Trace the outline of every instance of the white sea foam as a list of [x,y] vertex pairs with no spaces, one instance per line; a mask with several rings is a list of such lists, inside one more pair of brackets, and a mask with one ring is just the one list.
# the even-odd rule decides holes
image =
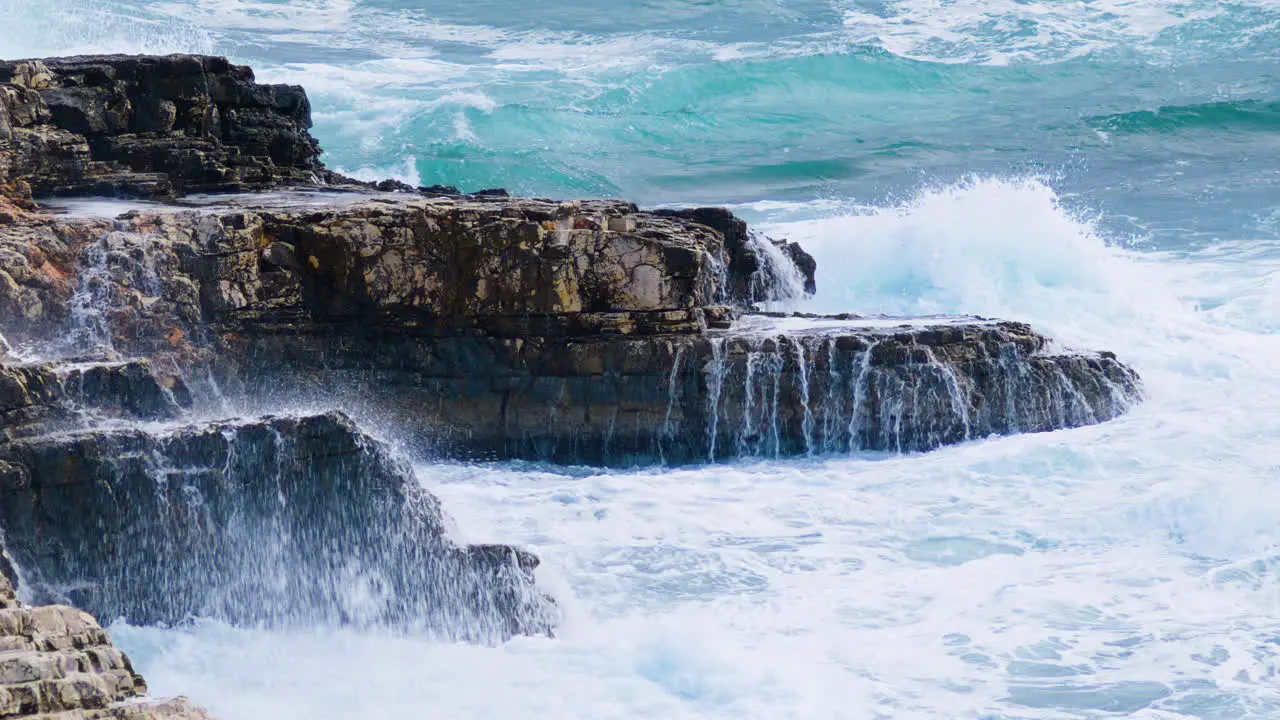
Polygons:
[[213,36],[202,27],[179,17],[158,16],[130,3],[113,0],[52,0],[36,3],[25,0],[0,0],[0,17],[5,18],[0,33],[0,56],[5,59],[59,55],[118,53],[212,52],[216,46]]
[[[902,57],[939,62],[977,62],[1000,65],[1018,62],[1060,61],[1119,46],[1139,46],[1156,58],[1177,59],[1156,44],[1163,35],[1220,17],[1230,9],[1226,5],[1184,0],[1106,0],[1099,2],[1070,2],[1002,0],[891,0],[873,11],[856,2],[849,2],[844,21],[852,41],[875,41],[887,50]],[[1216,38],[1216,46],[1243,43],[1267,29],[1267,23],[1259,23],[1244,31]],[[1241,5],[1259,12],[1272,13],[1280,9],[1272,0],[1255,0]]]
[[[188,694],[225,720],[423,717],[444,718],[667,718],[1074,717],[1108,710],[1146,718],[1280,716],[1275,638],[1280,635],[1280,533],[1277,529],[1280,415],[1280,252],[1273,233],[1174,257],[1106,237],[1092,221],[1069,212],[1050,186],[1038,180],[981,178],[924,191],[905,203],[868,207],[845,201],[755,204],[771,235],[798,240],[819,259],[819,296],[804,309],[874,313],[974,313],[1029,321],[1073,346],[1116,350],[1145,376],[1150,397],[1128,417],[1100,427],[971,443],[919,457],[817,459],[657,471],[544,471],[523,466],[423,465],[419,473],[472,540],[524,542],[544,557],[539,575],[566,607],[568,623],[558,639],[520,639],[500,648],[464,647],[347,631],[275,632],[202,624],[186,630],[114,627],[158,695]],[[438,22],[423,12],[393,11],[350,0],[204,0],[150,4],[0,0],[2,54],[199,51],[266,56],[256,67],[264,80],[302,83],[314,94],[324,144],[351,142],[372,160],[353,174],[418,183],[413,144],[396,133],[427,110],[465,118],[499,110],[488,83],[572,77],[574,93],[623,86],[683,62],[815,54],[875,44],[904,57],[943,62],[1052,62],[1108,48],[1138,47],[1159,57],[1159,40],[1215,19],[1222,4],[1109,0],[1091,3],[901,0],[872,13],[851,8],[842,31],[769,44],[525,31]],[[1259,21],[1229,40],[1238,44],[1276,27]],[[306,63],[263,49],[297,42]],[[454,56],[436,51],[440,42],[467,48]],[[1275,2],[1243,3],[1265,15]]]
[[767,223],[760,228],[768,234],[797,241],[818,259],[818,295],[809,307],[819,311],[924,315],[942,313],[972,313],[985,316],[1020,318],[1035,322],[1075,343],[1096,345],[1115,341],[1116,327],[1177,324],[1191,317],[1194,307],[1176,294],[1158,255],[1130,250],[1104,241],[1092,222],[1065,210],[1053,189],[1042,180],[975,177],[953,185],[926,189],[904,203],[885,207],[864,207],[842,212],[837,206],[816,219]]
[[408,158],[401,165],[396,165],[350,169],[336,168],[335,172],[366,182],[377,182],[387,179],[393,179],[416,187],[421,184],[421,181],[415,158]]

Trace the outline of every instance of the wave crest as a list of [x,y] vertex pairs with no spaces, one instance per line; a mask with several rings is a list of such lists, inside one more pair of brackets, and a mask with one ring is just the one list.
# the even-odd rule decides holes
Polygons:
[[823,311],[904,314],[969,313],[1028,321],[1075,345],[1112,348],[1126,328],[1164,326],[1184,320],[1192,308],[1180,299],[1150,253],[1140,254],[1105,240],[1094,221],[1071,211],[1045,181],[1033,178],[973,177],[952,185],[925,189],[908,201],[890,207],[864,207],[834,217],[769,225],[768,233],[800,242],[818,261],[816,309]]

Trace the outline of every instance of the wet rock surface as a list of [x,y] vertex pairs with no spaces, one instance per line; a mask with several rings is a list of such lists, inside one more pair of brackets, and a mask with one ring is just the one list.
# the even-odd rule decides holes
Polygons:
[[16,280],[0,302],[35,309],[3,327],[15,342],[55,334],[69,323],[84,340],[153,359],[159,366],[203,367],[232,392],[261,399],[306,397],[320,404],[345,396],[397,427],[421,450],[473,458],[529,458],[573,462],[675,462],[863,450],[913,452],[989,435],[1049,430],[1100,422],[1122,413],[1141,393],[1138,377],[1110,356],[1051,350],[1045,338],[1024,325],[949,318],[913,321],[751,316],[753,302],[804,293],[805,273],[789,260],[787,245],[748,235],[730,214],[707,212],[707,217],[644,213],[625,203],[456,198],[373,198],[333,205],[215,206],[177,212],[144,208],[112,220],[55,218],[0,239]]
[[914,452],[993,435],[1044,431],[1093,424],[1120,416],[1142,393],[1139,377],[1108,354],[1050,352],[1043,337],[1022,324],[956,318],[925,326],[907,320],[833,321],[825,327],[785,327],[774,318],[746,315],[734,330],[647,337],[538,338],[425,338],[328,331],[292,337],[276,333],[238,335],[237,353],[254,359],[258,370],[245,376],[248,393],[323,396],[327,388],[348,388],[357,397],[374,398],[380,415],[414,434],[413,439],[430,452],[473,458],[535,458],[572,463],[698,462],[736,457],[773,457],[865,451]]
[[[752,236],[727,212],[647,213],[625,203],[456,198],[373,198],[334,205],[216,206],[180,212],[135,211],[108,223],[91,219],[57,219],[29,231],[50,239],[40,247],[68,249],[56,262],[75,282],[40,284],[52,270],[14,263],[33,279],[13,295],[42,310],[5,328],[16,339],[50,334],[90,295],[98,313],[74,323],[87,340],[183,366],[209,366],[226,388],[242,396],[331,402],[345,396],[397,428],[422,451],[474,458],[528,458],[570,462],[645,463],[868,450],[910,452],[995,434],[1051,430],[1103,421],[1122,413],[1141,393],[1138,377],[1109,356],[1051,350],[1045,338],[1024,325],[955,318],[878,320],[751,315],[754,302],[803,294],[807,281],[783,244]],[[0,238],[0,252],[21,253],[26,248]]]
[[339,413],[202,422],[189,418],[190,397],[179,379],[162,377],[147,360],[11,362],[0,364],[0,527],[8,560],[22,570],[23,593],[40,603],[69,603],[110,621],[122,617],[136,623],[180,623],[192,617],[214,617],[241,624],[394,625],[453,639],[495,643],[516,634],[550,633],[556,606],[532,584],[538,559],[527,551],[503,545],[461,546],[446,536],[443,511],[406,463]]
[[0,446],[0,513],[7,549],[24,574],[24,591],[41,602],[68,602],[106,619],[125,618],[135,623],[179,623],[191,617],[219,618],[236,624],[285,626],[390,625],[461,640],[496,643],[513,635],[551,632],[555,605],[532,585],[536,556],[507,546],[459,546],[446,536],[444,516],[437,500],[419,485],[410,468],[339,413],[317,415],[205,423],[155,430],[130,427],[85,430],[16,440]]
[[0,357],[0,440],[43,434],[74,427],[96,420],[112,419],[133,420],[163,420],[177,418],[191,403],[191,398],[180,377],[158,375],[148,360],[112,361],[67,361],[26,363],[5,361]]
[[[242,335],[280,332],[285,335],[357,328],[366,335],[534,338],[694,334],[731,324],[731,307],[750,305],[751,298],[778,299],[802,295],[807,281],[792,265],[729,263],[724,236],[710,227],[682,218],[642,212],[630,204],[604,201],[565,203],[518,199],[431,198],[379,198],[314,207],[299,199],[294,207],[216,206],[187,211],[146,208],[112,219],[42,217],[0,234],[0,309],[8,308],[5,331],[19,344],[62,334],[80,344],[111,346],[126,354],[171,359],[182,364],[225,353],[226,340]],[[759,236],[748,240],[758,253],[779,257],[776,243]]]

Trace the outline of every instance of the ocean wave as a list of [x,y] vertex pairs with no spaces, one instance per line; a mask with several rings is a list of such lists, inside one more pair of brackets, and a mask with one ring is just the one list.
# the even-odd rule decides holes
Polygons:
[[1149,253],[1139,253],[1109,241],[1100,233],[1095,219],[1070,211],[1050,185],[1039,178],[976,177],[950,185],[927,187],[908,200],[886,206],[867,206],[846,215],[764,225],[764,231],[801,242],[818,260],[818,292],[812,308],[824,312],[881,312],[895,314],[974,313],[1029,321],[1072,344],[1084,347],[1111,347],[1128,342],[1120,328],[1163,327],[1189,319],[1194,307],[1179,298]]
[[1202,129],[1215,129],[1272,131],[1280,129],[1280,101],[1250,100],[1240,100],[1160,107],[1154,110],[1143,110],[1089,118],[1087,122],[1096,129],[1111,133],[1163,133]]
[[6,59],[60,55],[115,53],[161,54],[179,52],[213,53],[218,46],[214,35],[199,25],[182,18],[156,14],[134,3],[121,0],[52,0],[36,3],[25,0],[0,0],[0,15],[5,21],[0,28],[0,56]]

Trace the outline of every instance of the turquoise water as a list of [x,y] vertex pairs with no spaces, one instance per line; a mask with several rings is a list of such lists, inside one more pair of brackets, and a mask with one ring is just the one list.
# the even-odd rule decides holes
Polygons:
[[0,0],[0,56],[112,50],[221,52],[255,66],[261,79],[306,85],[328,164],[354,174],[549,196],[619,196],[650,204],[727,203],[770,233],[799,240],[819,259],[819,294],[800,309],[907,313],[964,312],[1026,320],[1071,346],[1113,349],[1145,375],[1149,399],[1130,416],[1097,428],[976,442],[919,457],[819,458],[662,471],[455,465],[419,458],[420,479],[440,496],[470,539],[525,542],[545,558],[539,576],[564,604],[569,621],[558,640],[521,639],[501,648],[442,646],[417,638],[350,632],[258,632],[202,623],[182,630],[115,627],[157,693],[190,695],[228,720],[349,717],[518,718],[1280,718],[1280,108],[1280,2],[1116,0],[808,0],[465,2],[193,0],[147,3]]
[[1084,207],[1113,214],[1121,231],[1129,217],[1212,236],[1260,226],[1257,211],[1273,205],[1280,101],[1280,6],[1267,0],[1228,3],[1127,0],[1017,2],[1013,0],[638,2],[416,2],[221,0],[139,3],[3,0],[19,23],[5,54],[142,49],[218,51],[255,66],[264,79],[303,83],[311,92],[328,163],[349,171],[471,188],[502,186],[525,195],[627,197],[648,204],[844,198],[877,203],[968,174],[1041,175]]

